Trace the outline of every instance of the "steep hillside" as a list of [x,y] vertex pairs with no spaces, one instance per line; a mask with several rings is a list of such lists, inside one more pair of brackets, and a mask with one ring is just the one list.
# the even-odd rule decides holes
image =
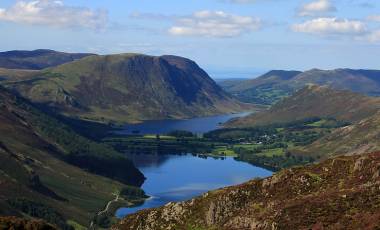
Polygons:
[[131,229],[158,230],[163,229],[167,230],[174,229],[178,230],[197,229],[239,230],[245,229],[380,229],[380,152],[366,155],[334,158],[319,164],[284,170],[266,179],[253,180],[244,184],[209,192],[200,197],[185,202],[175,203],[170,203],[160,208],[144,210],[124,218],[119,224],[114,226],[113,229]]
[[14,51],[0,52],[0,68],[17,69],[27,69],[38,70],[43,69],[49,67],[55,66],[69,62],[89,56],[94,54],[78,53],[67,53],[59,52],[51,50],[47,50],[39,49],[41,50],[27,51]]
[[271,71],[255,79],[248,80],[228,89],[229,92],[237,96],[241,100],[247,102],[252,102],[264,104],[272,104],[309,84],[314,84],[324,86],[328,86],[334,89],[343,90],[347,90],[372,96],[380,96],[380,71],[376,70],[359,70],[345,69],[325,70],[313,69],[305,72],[291,71]]
[[[127,158],[107,146],[95,143],[78,135],[65,125],[41,112],[26,101],[11,94],[0,87],[0,215],[13,216],[30,216],[43,219],[58,226],[63,229],[70,229],[68,222],[87,226],[98,211],[103,209],[109,200],[113,200],[117,194],[124,190],[137,190],[127,185],[141,185],[144,179],[142,175]],[[125,199],[124,203],[131,201]]]
[[16,90],[22,95],[37,103],[54,108],[59,112],[87,119],[102,121],[115,121],[119,122],[169,118],[185,118],[240,111],[250,107],[240,103],[233,99],[226,93],[194,62],[184,58],[173,56],[165,56],[157,57],[135,54],[120,54],[122,55],[92,56],[53,68],[47,69],[28,79],[17,81],[11,78],[4,82],[7,86]]
[[228,122],[225,126],[232,127],[243,127],[269,124],[290,122],[314,117],[325,118],[334,118],[341,121],[352,122],[357,122],[374,114],[380,109],[380,98],[374,98],[343,90],[334,90],[325,86],[310,85],[298,91],[293,95],[284,99],[273,106],[268,110]]
[[316,141],[311,144],[304,147],[293,150],[294,152],[305,155],[310,155],[312,156],[318,154],[321,156],[326,156],[339,155],[343,153],[352,154],[361,154],[367,152],[380,151],[380,111],[372,116],[352,125],[341,128],[336,130],[330,134]]

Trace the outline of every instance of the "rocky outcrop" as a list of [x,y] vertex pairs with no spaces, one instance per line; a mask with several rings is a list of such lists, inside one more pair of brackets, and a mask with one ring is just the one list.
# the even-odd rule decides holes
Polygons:
[[54,230],[59,229],[54,226],[46,223],[45,221],[35,219],[29,220],[21,218],[13,217],[0,217],[0,230]]
[[154,209],[144,210],[124,218],[119,224],[115,225],[113,229],[147,230],[213,229],[229,230],[240,229],[378,229],[380,225],[380,152],[358,156],[345,156],[331,159],[319,164],[283,170],[271,177],[264,179],[253,180],[241,185],[226,188],[206,193],[202,196],[185,202],[175,203],[170,203],[163,207]]

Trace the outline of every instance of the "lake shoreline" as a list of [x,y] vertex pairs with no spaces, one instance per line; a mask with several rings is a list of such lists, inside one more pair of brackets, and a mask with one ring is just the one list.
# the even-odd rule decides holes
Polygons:
[[[187,154],[183,155],[176,155],[170,154],[166,155],[156,154],[130,154],[129,157],[144,174],[148,178],[141,188],[150,196],[140,205],[129,205],[118,209],[115,214],[116,218],[121,218],[141,210],[162,206],[170,202],[185,201],[201,195],[209,191],[234,185],[243,183],[257,177],[266,177],[272,175],[272,171],[244,162],[236,161],[234,157],[230,156],[202,155]],[[172,175],[177,175],[175,180]]]

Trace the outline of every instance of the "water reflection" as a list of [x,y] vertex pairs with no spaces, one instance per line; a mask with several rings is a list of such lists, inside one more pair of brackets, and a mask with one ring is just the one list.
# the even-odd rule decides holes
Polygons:
[[130,214],[142,209],[160,206],[172,201],[183,201],[202,194],[207,191],[231,185],[242,183],[256,177],[265,177],[269,176],[273,173],[263,168],[256,167],[244,162],[240,162],[230,157],[221,158],[205,157],[197,157],[191,154],[181,155],[150,155],[139,154],[128,156],[133,160],[135,164],[144,174],[147,178],[142,187],[151,198],[141,205],[136,207],[119,209],[116,216],[121,217]]

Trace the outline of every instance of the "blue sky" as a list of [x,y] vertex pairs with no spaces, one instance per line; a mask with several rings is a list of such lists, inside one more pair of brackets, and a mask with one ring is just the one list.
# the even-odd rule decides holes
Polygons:
[[291,69],[304,70],[314,68],[330,69],[335,68],[363,68],[380,69],[379,57],[380,53],[380,2],[373,0],[188,0],[184,1],[174,0],[24,0],[18,1],[0,0],[0,50],[49,48],[62,51],[77,52],[93,52],[102,54],[132,52],[144,53],[153,55],[172,54],[188,57],[196,61],[214,77],[242,77],[253,76],[270,69]]

